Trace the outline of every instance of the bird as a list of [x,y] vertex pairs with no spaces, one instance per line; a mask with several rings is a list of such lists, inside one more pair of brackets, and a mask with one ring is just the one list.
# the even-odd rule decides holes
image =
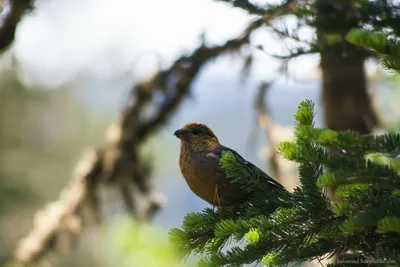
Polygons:
[[239,153],[232,149],[222,145],[217,137],[211,129],[205,124],[198,122],[192,122],[187,124],[182,128],[175,131],[173,135],[177,137],[181,142],[180,146],[179,163],[180,170],[183,176],[192,192],[202,199],[215,207],[218,204],[220,208],[233,206],[241,203],[249,198],[249,193],[242,189],[240,185],[236,183],[232,183],[221,166],[220,161],[223,152],[228,151],[232,153],[243,161],[247,166],[259,174],[258,176],[269,186],[280,191],[286,191],[285,187],[279,183],[263,171],[242,157]]

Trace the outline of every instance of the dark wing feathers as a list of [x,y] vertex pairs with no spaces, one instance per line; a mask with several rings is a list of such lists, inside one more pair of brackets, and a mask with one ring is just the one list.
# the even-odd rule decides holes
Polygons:
[[223,151],[228,151],[232,152],[235,156],[241,159],[244,163],[247,166],[258,173],[262,180],[270,185],[274,186],[278,188],[286,191],[286,188],[279,183],[259,168],[250,162],[246,160],[238,153],[234,150],[227,147],[222,146],[222,149],[219,150],[208,154],[207,156],[220,159]]

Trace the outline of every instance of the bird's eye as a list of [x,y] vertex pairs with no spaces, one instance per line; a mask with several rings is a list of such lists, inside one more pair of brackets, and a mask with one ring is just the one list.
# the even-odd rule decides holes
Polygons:
[[192,133],[195,135],[201,134],[199,133],[202,132],[198,129],[194,129],[193,131],[192,129]]

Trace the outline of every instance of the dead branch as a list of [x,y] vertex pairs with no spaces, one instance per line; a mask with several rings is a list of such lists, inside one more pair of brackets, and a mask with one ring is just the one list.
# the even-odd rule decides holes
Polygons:
[[274,123],[271,118],[267,106],[265,99],[266,94],[271,84],[265,82],[260,84],[258,93],[256,97],[256,101],[255,106],[257,114],[257,118],[258,124],[265,134],[269,142],[268,150],[268,156],[267,160],[271,168],[272,176],[279,180],[280,180],[280,173],[279,166],[277,158],[277,154],[275,150],[278,142],[274,137],[273,133],[274,129]]
[[266,83],[264,82],[260,84],[258,92],[255,99],[255,109],[257,114],[256,118],[258,127],[263,131],[268,141],[267,163],[270,167],[271,173],[272,176],[283,184],[287,189],[292,189],[298,186],[299,180],[295,177],[294,164],[279,156],[276,148],[280,142],[286,141],[290,141],[294,139],[292,127],[282,126],[274,122],[270,115],[269,107],[268,107],[266,99],[267,92],[271,85],[271,83]]
[[[101,222],[100,208],[102,203],[99,194],[100,185],[118,188],[127,209],[131,215],[140,220],[150,220],[155,213],[161,208],[162,200],[152,192],[150,182],[151,164],[143,159],[139,154],[141,146],[149,136],[163,126],[174,113],[190,90],[191,85],[201,69],[208,61],[215,58],[224,53],[237,51],[243,46],[249,43],[249,38],[252,32],[261,26],[286,12],[293,9],[294,0],[289,0],[279,8],[266,11],[265,15],[253,21],[249,25],[239,37],[229,40],[221,46],[206,47],[204,41],[191,55],[178,58],[169,68],[159,71],[151,77],[134,85],[131,91],[131,102],[123,112],[119,122],[109,128],[106,143],[103,148],[95,150],[89,153],[78,163],[76,172],[67,188],[62,191],[58,200],[48,205],[36,214],[33,226],[30,233],[19,242],[15,251],[15,259],[16,263],[30,264],[35,263],[45,254],[52,251],[57,251],[60,236],[66,233],[72,235],[81,232],[86,213],[83,208],[88,208],[95,217],[97,222]],[[148,201],[147,210],[140,214],[133,197],[134,193],[139,193]],[[155,93],[164,95],[164,100],[161,104],[154,101],[153,97]],[[150,109],[152,113],[148,115]]]
[[[230,40],[221,46],[207,47],[203,44],[190,55],[180,57],[168,69],[159,71],[149,79],[138,83],[132,87],[132,102],[125,110],[119,123],[110,127],[108,132],[106,145],[101,149],[95,150],[89,153],[78,163],[77,170],[68,187],[62,191],[58,200],[48,205],[36,214],[31,232],[19,242],[15,251],[15,260],[20,263],[29,264],[37,262],[42,256],[51,251],[56,251],[58,237],[64,233],[75,234],[80,233],[84,220],[83,207],[89,207],[97,222],[101,222],[100,210],[101,204],[98,189],[100,185],[113,186],[120,189],[121,197],[130,213],[138,219],[149,220],[161,208],[160,197],[154,197],[149,181],[151,165],[139,156],[139,149],[149,135],[159,129],[172,116],[183,99],[189,92],[192,82],[206,62],[226,52],[234,51],[248,43],[250,34],[261,25],[260,19],[251,23],[240,37]],[[148,207],[142,216],[139,216],[133,196],[135,190],[148,199]],[[160,104],[154,102],[152,95],[161,92],[166,99]],[[151,107],[154,112],[149,116],[145,113]]]
[[15,257],[20,261],[24,263],[31,262],[44,250],[44,246],[50,244],[52,240],[58,232],[65,232],[76,233],[80,231],[81,227],[81,219],[78,215],[78,210],[88,195],[90,190],[86,181],[90,179],[89,176],[96,176],[100,170],[99,166],[100,154],[93,152],[86,155],[80,162],[76,168],[76,172],[69,185],[62,191],[58,200],[48,205],[41,211],[36,214],[34,220],[34,230],[26,237],[20,241],[15,253]]

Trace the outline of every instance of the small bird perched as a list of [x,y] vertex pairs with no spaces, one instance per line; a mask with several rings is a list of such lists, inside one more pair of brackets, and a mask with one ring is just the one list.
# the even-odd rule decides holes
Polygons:
[[182,128],[176,131],[174,135],[181,140],[181,147],[179,161],[180,170],[191,190],[198,196],[212,205],[218,204],[222,207],[238,204],[247,198],[248,194],[236,183],[231,183],[226,174],[220,163],[222,152],[226,151],[230,151],[238,157],[242,158],[246,165],[260,174],[259,177],[266,180],[266,184],[276,189],[286,191],[284,187],[260,169],[251,163],[245,160],[235,151],[220,144],[218,139],[211,129],[204,124],[195,122],[187,124]]

